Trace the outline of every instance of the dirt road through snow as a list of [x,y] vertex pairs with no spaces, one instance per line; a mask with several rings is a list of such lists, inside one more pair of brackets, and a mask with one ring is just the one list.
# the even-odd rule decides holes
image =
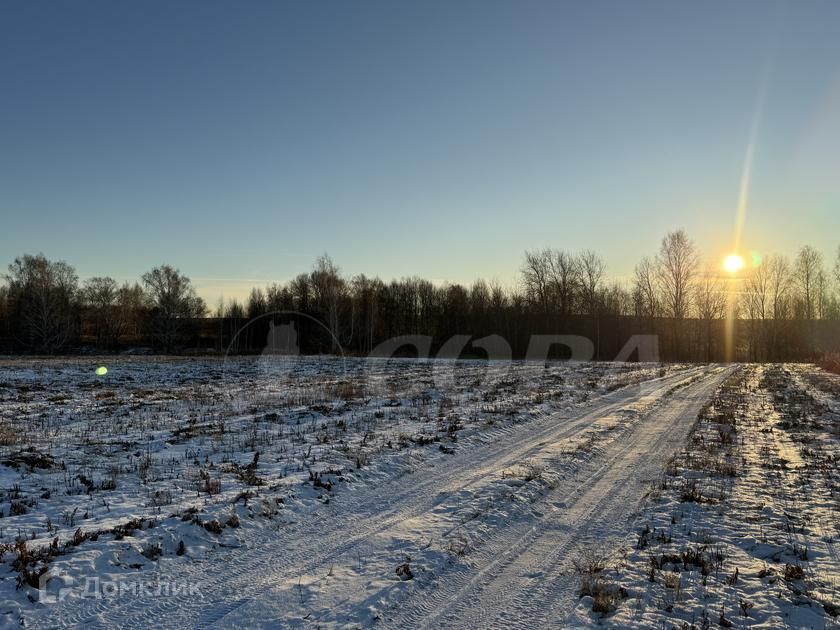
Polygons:
[[[464,446],[453,456],[437,452],[404,474],[341,491],[323,508],[271,531],[255,532],[237,548],[220,548],[215,559],[178,566],[170,575],[165,564],[160,565],[160,581],[199,584],[202,597],[81,599],[61,608],[60,625],[204,627],[276,627],[381,623],[395,627],[432,627],[561,626],[575,596],[575,580],[569,573],[569,559],[589,543],[609,544],[621,539],[647,488],[647,482],[657,477],[669,455],[681,445],[698,414],[729,370],[702,367],[604,395],[585,409],[547,417],[498,431]],[[528,461],[547,473],[543,484],[510,479],[510,471]],[[414,569],[414,580],[401,582],[393,573],[404,557]],[[453,554],[453,542],[463,533],[470,541],[468,548]]]

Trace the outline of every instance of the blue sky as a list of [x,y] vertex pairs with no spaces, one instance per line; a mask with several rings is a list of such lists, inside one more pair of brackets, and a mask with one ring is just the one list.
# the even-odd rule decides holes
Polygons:
[[791,254],[807,241],[834,257],[840,229],[840,3],[808,1],[777,5],[770,2],[299,2],[0,2],[0,265],[27,251],[68,260],[82,276],[105,274],[131,280],[158,263],[171,263],[192,277],[207,300],[245,294],[253,282],[289,279],[327,250],[346,273],[470,282],[477,276],[513,282],[525,249],[548,246],[601,251],[613,277],[628,277],[640,256],[653,253],[665,231],[684,226],[711,261],[731,248],[740,181],[751,128],[758,119],[743,248]]

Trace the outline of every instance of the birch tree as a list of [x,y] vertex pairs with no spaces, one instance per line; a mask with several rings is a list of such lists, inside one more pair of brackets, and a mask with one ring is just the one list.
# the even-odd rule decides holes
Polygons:
[[166,352],[172,352],[184,332],[186,322],[193,318],[202,317],[206,312],[206,304],[196,293],[189,278],[176,269],[168,265],[163,265],[143,274],[142,280],[152,307],[152,334],[161,341]]
[[8,268],[8,273],[5,277],[8,283],[8,297],[11,307],[12,325],[18,341],[39,351],[54,352],[67,344],[75,328],[74,300],[77,292],[78,278],[73,267],[62,261],[50,261],[42,254],[35,256],[27,255],[17,258]]

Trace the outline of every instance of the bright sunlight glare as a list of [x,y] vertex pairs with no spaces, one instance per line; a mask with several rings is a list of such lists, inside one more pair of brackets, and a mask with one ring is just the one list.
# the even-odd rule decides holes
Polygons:
[[736,273],[744,268],[745,264],[744,259],[740,255],[736,254],[731,254],[725,258],[723,265],[724,270],[730,273]]

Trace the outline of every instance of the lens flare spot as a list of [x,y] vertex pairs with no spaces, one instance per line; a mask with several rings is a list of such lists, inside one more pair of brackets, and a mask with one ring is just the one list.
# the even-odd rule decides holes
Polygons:
[[725,258],[723,264],[723,269],[730,273],[736,273],[744,268],[745,264],[744,259],[740,255],[736,254],[731,254]]
[[103,376],[107,374],[108,370],[105,366],[99,366],[95,371],[96,375],[99,376]]

